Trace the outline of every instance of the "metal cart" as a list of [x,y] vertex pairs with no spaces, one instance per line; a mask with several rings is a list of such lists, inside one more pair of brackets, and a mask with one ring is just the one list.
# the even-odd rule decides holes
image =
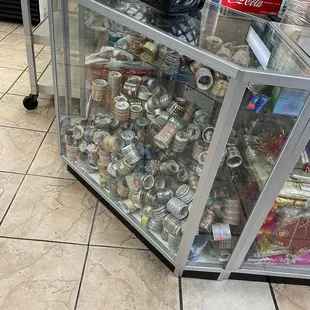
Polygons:
[[[33,30],[31,23],[30,4],[30,0],[23,0],[21,2],[24,30],[27,57],[29,72],[30,90],[30,94],[24,98],[23,103],[24,107],[30,110],[35,109],[38,105],[38,101],[39,93],[42,94],[54,95],[52,75],[52,68],[50,64],[45,71],[39,77],[37,74],[34,47],[35,44],[39,45],[50,46],[49,23],[49,19],[46,15],[37,26]],[[69,16],[70,24],[73,28],[77,28],[78,18],[78,13],[70,10]],[[61,1],[57,2],[54,2],[54,8],[59,12],[61,8]],[[56,23],[60,24],[60,14],[55,13]]]
[[26,1],[21,1],[23,20],[24,32],[26,45],[26,49],[29,72],[30,88],[31,93],[23,99],[23,104],[26,109],[31,110],[35,109],[38,105],[38,93],[39,93],[37,81],[37,76],[35,58],[34,48],[34,44],[31,20],[30,5],[29,0],[24,0]]

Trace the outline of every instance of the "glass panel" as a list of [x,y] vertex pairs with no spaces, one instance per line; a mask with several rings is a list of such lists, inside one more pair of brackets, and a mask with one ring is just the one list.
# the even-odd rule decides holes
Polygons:
[[[260,195],[286,141],[308,97],[308,93],[300,90],[253,84],[249,84],[239,110],[224,154],[209,196],[188,260],[187,266],[204,266],[215,265],[224,267],[227,262]],[[292,183],[285,190],[297,191],[298,183]],[[258,237],[259,243],[263,248],[265,239],[261,238],[262,233]],[[266,231],[271,228],[267,218]],[[270,217],[276,212],[273,208]]]
[[[212,71],[179,53],[92,11],[79,6],[76,30],[70,23],[67,41],[61,36],[69,28],[63,23],[56,24],[56,37],[60,117],[60,126],[62,155],[90,182],[94,182],[102,194],[114,207],[150,240],[173,260],[177,251],[191,203],[195,194],[206,152],[229,81],[227,77],[218,72]],[[194,73],[203,68],[203,75],[197,85]],[[217,79],[221,79],[221,83],[214,88],[213,83]],[[65,79],[66,72],[71,79]],[[62,21],[63,17],[55,21]]]
[[[265,20],[221,6],[211,1],[206,1],[204,7],[199,13],[195,12],[189,14],[165,15],[152,7],[138,0],[123,1],[95,0],[98,5],[105,5],[134,18],[162,32],[168,33],[189,44],[194,46],[198,46],[203,50],[216,54],[219,58],[223,58],[236,65],[243,67],[249,67],[259,70],[265,70],[291,74],[307,75],[308,73],[304,65],[295,54],[283,38],[276,33]],[[291,71],[291,65],[286,67],[282,64],[287,62],[294,65],[295,71]]]
[[258,234],[249,252],[245,262],[257,266],[272,267],[284,265],[296,265],[296,268],[309,267],[310,263],[310,237],[309,233],[310,219],[310,207],[309,209],[310,194],[309,159],[310,143],[307,144],[289,178],[285,183]]
[[278,27],[287,35],[297,44],[298,44],[301,49],[309,56],[310,56],[310,29],[298,26],[286,24],[277,23],[276,26]]

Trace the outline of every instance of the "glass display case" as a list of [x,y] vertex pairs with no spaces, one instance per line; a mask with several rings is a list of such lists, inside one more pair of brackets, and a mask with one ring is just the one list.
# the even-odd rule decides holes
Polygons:
[[[302,52],[269,23],[258,18],[225,8],[207,1],[201,11],[171,15],[167,15],[139,1],[78,0],[78,30],[70,26],[66,1],[50,1],[49,12],[57,118],[59,126],[59,146],[61,155],[68,165],[68,169],[86,186],[92,190],[111,210],[179,276],[192,272],[209,274],[211,278],[227,278],[232,272],[247,273],[249,269],[240,267],[245,259],[245,264],[258,255],[247,253],[263,223],[267,207],[271,208],[274,202],[272,194],[278,195],[280,182],[285,183],[285,171],[289,175],[291,170],[287,163],[292,158],[309,120],[310,68]],[[53,19],[54,14],[61,15],[61,19]]]

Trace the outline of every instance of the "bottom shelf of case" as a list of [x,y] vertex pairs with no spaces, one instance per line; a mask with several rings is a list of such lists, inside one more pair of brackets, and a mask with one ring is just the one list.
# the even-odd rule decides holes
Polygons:
[[[54,95],[53,76],[52,70],[52,66],[50,64],[45,71],[42,74],[38,80],[38,87],[39,93],[44,94]],[[80,70],[78,66],[71,66],[71,80],[72,84],[71,95],[72,98],[80,98],[80,82],[79,78],[80,74]],[[59,74],[59,79],[58,83],[59,87],[59,96],[65,96],[66,92],[65,87],[63,75]]]
[[262,275],[280,277],[295,278],[304,279],[308,279],[310,285],[310,268],[303,266],[285,265],[279,266],[281,265],[272,265],[258,264],[244,263],[239,270],[234,271],[234,272],[239,273],[245,273],[258,275]]
[[158,235],[154,234],[144,230],[141,227],[137,215],[127,214],[120,208],[116,202],[109,198],[99,186],[98,183],[99,177],[96,175],[91,176],[87,174],[81,169],[74,164],[69,161],[63,156],[62,157],[68,165],[68,171],[74,176],[101,202],[131,231],[155,254],[174,272],[174,267],[175,255],[169,251],[168,247],[161,242]]
[[229,279],[234,280],[241,280],[262,282],[277,283],[289,284],[298,285],[310,285],[310,269],[308,270],[294,266],[288,266],[290,265],[282,266],[268,266],[258,265],[254,266],[251,264],[243,264],[241,269],[235,270],[230,274]]

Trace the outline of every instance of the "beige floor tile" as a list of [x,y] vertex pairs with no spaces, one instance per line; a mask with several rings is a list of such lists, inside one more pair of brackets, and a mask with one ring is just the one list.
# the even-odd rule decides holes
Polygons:
[[86,250],[86,247],[72,245],[20,240],[14,240],[2,239],[0,242],[0,285],[1,289],[0,294],[0,309],[7,310],[18,310],[22,309],[37,310],[73,310],[76,298]]
[[[18,34],[13,32],[13,33],[10,34],[4,39],[0,42],[0,48],[7,48],[20,51],[26,51],[25,37],[24,34]],[[39,52],[42,50],[43,46],[35,45],[34,46],[34,50],[35,52]],[[1,39],[1,35],[0,33],[0,37]]]
[[[24,34],[24,29],[23,25],[19,25],[12,33],[19,34]],[[32,29],[36,27],[34,26],[32,26]]]
[[42,49],[41,53],[51,55],[51,47],[50,46],[46,46]]
[[291,285],[279,284],[272,284],[278,305],[280,310],[310,310],[310,286]]
[[[17,95],[26,96],[30,94],[31,92],[29,76],[29,72],[28,69],[23,72],[23,73],[9,90],[8,93]],[[44,94],[40,94],[39,97],[39,101],[40,103],[40,99],[53,99],[53,96]],[[42,73],[37,72],[37,79],[38,77],[38,80]]]
[[55,109],[53,100],[48,100],[40,99],[38,107],[34,110],[29,110],[25,109],[22,103],[24,97],[20,96],[6,94],[0,101],[0,125],[5,126],[9,126],[36,130],[47,131],[51,124],[55,116]]
[[74,179],[74,177],[67,170],[67,166],[63,160],[59,157],[58,150],[57,134],[53,133],[48,133],[39,150],[30,168],[29,173],[30,174],[46,176],[59,177]]
[[57,129],[56,125],[57,127],[57,122],[56,118],[55,118],[49,131],[49,132],[54,133],[58,134],[57,133]]
[[15,29],[17,29],[19,26],[19,24],[6,22],[1,21],[0,24],[0,31],[4,32],[9,33]]
[[77,1],[71,0],[68,1],[68,6],[70,11],[74,11],[78,6],[78,5]]
[[23,73],[19,78],[9,90],[8,93],[11,94],[26,96],[30,94],[31,92],[29,77],[29,73],[28,68],[27,70],[23,72]]
[[37,72],[38,72],[42,73],[46,68],[49,64],[51,60],[51,56],[47,54],[43,53],[39,53],[36,57],[35,59],[36,63]]
[[274,304],[272,298],[268,283],[251,282],[243,281],[237,281],[231,280],[222,282],[187,278],[183,278],[182,281],[183,303],[184,310],[190,310],[194,309],[205,310],[224,310],[228,309],[233,310],[241,310],[245,309],[258,310],[275,310]]
[[0,30],[0,39],[1,41],[4,37],[5,39],[5,36],[9,35],[8,34],[7,32],[3,31]]
[[15,174],[5,173],[0,172],[0,220],[1,220],[6,211],[10,204],[21,182],[23,178],[23,175],[19,174]]
[[155,310],[166,310],[179,309],[179,303],[178,280],[160,261],[147,251],[122,249],[112,249],[91,247],[89,252],[77,309],[80,310],[101,310],[105,309],[110,310],[116,309]]
[[16,69],[23,70],[28,66],[26,52],[21,50],[22,51],[19,51],[11,49],[1,47],[0,52],[0,67]]
[[0,127],[0,171],[23,173],[26,173],[43,139],[44,133],[32,131],[19,129]]
[[5,68],[1,68],[0,66],[0,92],[5,92],[9,89],[22,73],[22,71],[21,70],[17,70]]
[[91,240],[91,244],[98,245],[116,246],[120,247],[133,248],[146,249],[143,243],[122,224],[112,213],[101,204],[99,204],[93,228]]
[[19,190],[0,228],[0,235],[37,239],[72,242],[83,243],[87,243],[89,237],[91,225],[95,209],[96,200],[78,181],[35,176],[26,176],[26,177]]
[[39,100],[42,99],[54,100],[54,95],[40,93],[39,96]]

